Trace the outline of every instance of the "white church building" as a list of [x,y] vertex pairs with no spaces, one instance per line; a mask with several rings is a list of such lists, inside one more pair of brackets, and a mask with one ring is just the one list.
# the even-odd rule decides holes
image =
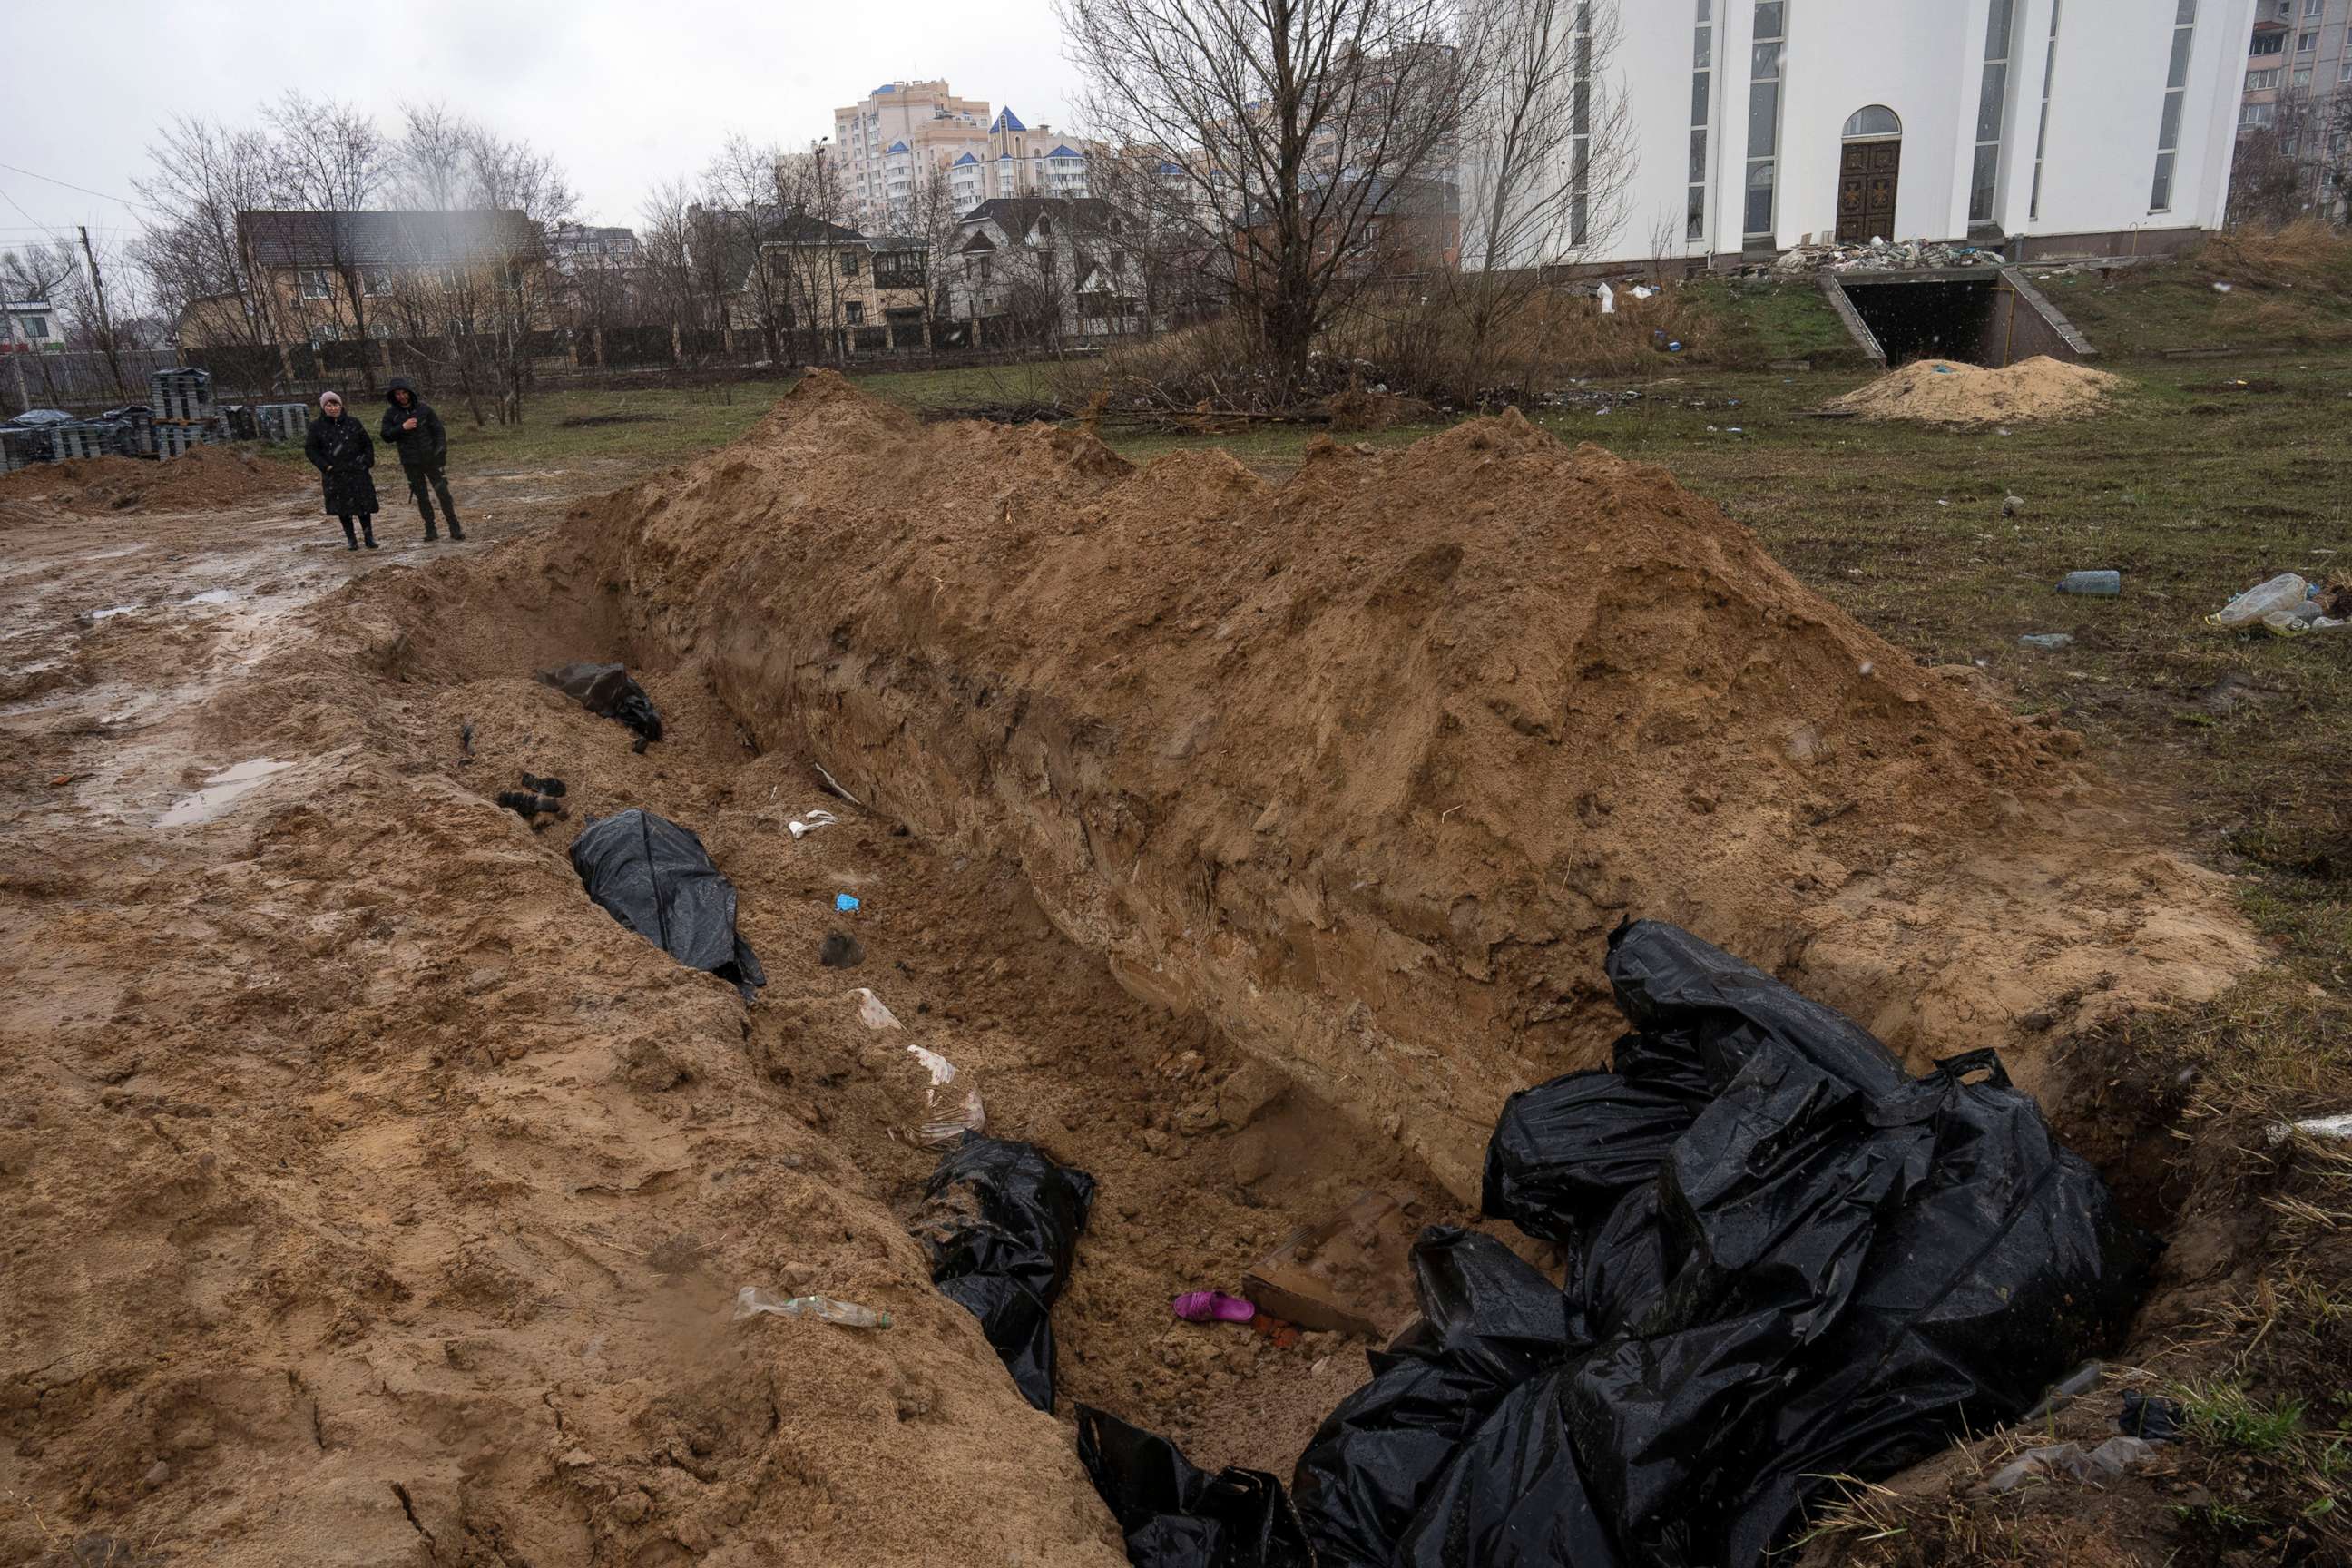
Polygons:
[[1733,258],[1812,242],[2002,237],[2018,256],[2158,250],[2222,222],[2255,0],[1622,0],[1619,56],[1603,68],[1622,78],[1636,157],[1621,223],[1586,259],[1649,259],[1667,236],[1679,237],[1680,257]]

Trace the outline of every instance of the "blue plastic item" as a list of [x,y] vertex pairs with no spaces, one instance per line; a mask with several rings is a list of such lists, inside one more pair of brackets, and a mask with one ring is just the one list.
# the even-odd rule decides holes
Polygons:
[[855,896],[845,893],[838,893],[835,901],[836,910],[844,913],[855,911],[860,908],[861,900]]

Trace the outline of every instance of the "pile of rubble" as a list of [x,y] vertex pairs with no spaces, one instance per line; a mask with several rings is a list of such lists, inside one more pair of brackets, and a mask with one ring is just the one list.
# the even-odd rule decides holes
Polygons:
[[1781,255],[1767,270],[1774,275],[1797,275],[1822,271],[1866,271],[1936,269],[2007,265],[2002,251],[1962,243],[1925,241],[1892,242],[1874,238],[1869,245],[1834,244],[1800,245]]

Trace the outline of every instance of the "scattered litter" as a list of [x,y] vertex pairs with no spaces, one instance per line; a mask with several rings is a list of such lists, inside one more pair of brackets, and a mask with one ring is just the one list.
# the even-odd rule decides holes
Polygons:
[[734,984],[746,1002],[767,980],[761,964],[736,928],[737,896],[730,881],[717,868],[696,833],[642,808],[631,808],[601,819],[591,818],[571,848],[572,862],[591,899],[635,932],[661,947],[687,967],[708,972]]
[[537,673],[538,680],[554,687],[581,702],[590,712],[619,721],[639,735],[635,750],[642,753],[649,743],[663,739],[663,723],[647,693],[622,665],[580,662]]
[[1190,1292],[1174,1297],[1171,1305],[1173,1315],[1179,1320],[1190,1322],[1210,1322],[1213,1321],[1247,1323],[1257,1316],[1256,1308],[1248,1300],[1217,1290]]
[[533,775],[526,772],[520,774],[520,781],[524,788],[549,797],[562,797],[568,794],[568,785],[560,777]]
[[2057,584],[2057,591],[2064,594],[2090,596],[2119,596],[2121,585],[2121,574],[2116,570],[2083,570],[2069,573]]
[[870,988],[861,987],[851,993],[859,998],[859,1018],[868,1028],[877,1031],[897,1030],[902,1027],[898,1020]]
[[819,954],[820,964],[824,967],[847,969],[860,966],[864,963],[865,954],[862,945],[854,936],[835,931],[828,932],[820,944]]
[[2249,589],[2208,618],[2208,624],[2226,628],[2250,627],[2258,625],[2278,636],[2296,636],[2314,630],[2336,628],[2352,619],[2352,591],[2324,589],[2297,574],[2286,572]]
[[2016,1426],[2030,1427],[2046,1422],[2083,1394],[2091,1391],[2105,1375],[2105,1363],[2094,1360],[2084,1363],[2066,1377],[2053,1384],[2042,1401],[2017,1419]]
[[469,719],[461,720],[460,744],[461,760],[470,763],[474,759],[474,750],[475,726]]
[[1074,1249],[1091,1206],[1096,1184],[1085,1173],[1057,1164],[1032,1145],[971,1135],[945,1155],[926,1187],[923,1205],[909,1227],[929,1251],[932,1280],[941,1292],[973,1313],[1026,1400],[1036,1409],[1051,1412],[1054,1401],[1055,1352],[1049,1310],[1067,1281]]
[[1942,375],[1949,375],[1958,374],[1952,365],[1946,363],[1937,363],[1932,367],[1934,374]]
[[2216,280],[2211,286],[2213,290],[2220,293],[2227,294],[2233,291],[2234,286],[2231,282]]
[[861,908],[861,900],[856,896],[845,892],[836,894],[835,900],[835,911],[845,913],[854,912]]
[[2014,517],[2023,512],[2027,504],[2024,498],[2012,494],[2004,497],[2000,507],[2001,515],[2006,518]]
[[1614,291],[1605,280],[1599,285],[1596,292],[1599,302],[1600,313],[1606,315],[1615,313],[1615,298]]
[[730,1321],[740,1322],[763,1314],[815,1318],[842,1326],[864,1329],[887,1329],[893,1325],[890,1313],[819,1295],[780,1298],[755,1287],[746,1286],[739,1290]]
[[1633,1032],[1616,1044],[1613,1072],[1578,1073],[1514,1096],[1491,1143],[1484,1210],[1560,1246],[1568,1258],[1565,1290],[1493,1238],[1441,1226],[1425,1233],[1412,1253],[1423,1324],[1373,1359],[1374,1377],[1328,1417],[1298,1464],[1294,1499],[1321,1561],[1411,1565],[1517,1561],[1758,1563],[1786,1540],[1833,1477],[1877,1478],[2039,1402],[2049,1384],[2127,1326],[2158,1245],[2125,1217],[2095,1169],[2058,1143],[2032,1100],[2013,1089],[1990,1049],[1949,1058],[1916,1080],[1862,1026],[1676,928],[1643,921],[1612,933],[1606,973]]
[[2131,1390],[2124,1394],[2122,1412],[2117,1418],[2117,1426],[2124,1434],[2153,1443],[2174,1440],[2186,1424],[2187,1407],[2177,1398]]
[[2019,637],[2018,643],[2021,648],[2050,652],[2059,651],[2071,647],[2076,639],[2070,634],[2054,633],[2051,634],[2029,634]]
[[1079,1458],[1122,1532],[1130,1568],[1310,1568],[1316,1560],[1279,1479],[1268,1473],[1231,1468],[1211,1476],[1195,1468],[1174,1445],[1088,1405],[1077,1407]]
[[981,1092],[968,1075],[962,1075],[944,1058],[919,1046],[909,1046],[906,1049],[929,1075],[924,1106],[917,1126],[916,1142],[923,1147],[942,1147],[955,1143],[966,1134],[981,1134],[986,1130],[985,1108]]
[[839,819],[828,810],[814,809],[808,812],[804,817],[790,820],[786,826],[793,839],[798,840],[823,827],[837,825]]
[[1635,300],[1646,300],[1654,296],[1659,291],[1644,285],[1634,285],[1630,291]]
[[567,814],[565,802],[529,790],[500,791],[495,797],[497,805],[517,812],[536,832],[544,827],[549,820],[562,819]]
[[2086,1452],[2077,1442],[2028,1449],[1995,1473],[1985,1482],[1985,1492],[1997,1495],[2015,1489],[2030,1479],[2064,1476],[2081,1482],[2102,1483],[2119,1479],[2128,1468],[2154,1457],[2155,1447],[2148,1442],[2134,1436],[2118,1436]]
[[2298,1132],[2310,1137],[2332,1140],[2352,1140],[2352,1113],[2329,1117],[2305,1120],[2291,1123],[2273,1124],[2270,1140],[2273,1144],[2284,1142],[2290,1134]]
[[1745,270],[1789,275],[1831,270],[1839,272],[1931,269],[2001,266],[2007,262],[2003,252],[1972,245],[1919,240],[1894,243],[1874,236],[1867,245],[1847,244],[1799,245],[1773,260]]

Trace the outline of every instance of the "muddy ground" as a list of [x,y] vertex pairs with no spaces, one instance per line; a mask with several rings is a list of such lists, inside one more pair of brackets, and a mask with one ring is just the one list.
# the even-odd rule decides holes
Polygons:
[[[970,1318],[938,1297],[902,1222],[937,1156],[910,1142],[921,1091],[900,1042],[920,1040],[979,1076],[993,1131],[1036,1141],[1101,1184],[1072,1285],[1057,1310],[1063,1393],[1160,1423],[1205,1461],[1286,1469],[1318,1419],[1364,1374],[1360,1343],[1172,1324],[1169,1297],[1237,1278],[1299,1223],[1377,1187],[1429,1221],[1466,1217],[1398,1146],[1186,1020],[1137,1001],[1058,935],[1004,867],[926,848],[824,791],[803,757],[759,754],[689,672],[644,671],[671,738],[640,757],[629,734],[531,680],[533,668],[613,651],[593,598],[531,539],[616,476],[593,469],[461,484],[470,542],[426,547],[395,517],[377,554],[349,555],[305,496],[226,514],[69,515],[16,501],[7,514],[6,864],[0,915],[13,1005],[0,1034],[6,1247],[0,1560],[26,1561],[100,1537],[153,1563],[757,1563],[792,1547],[823,1561],[1117,1563],[1116,1536],[1076,1465],[1066,1429],[1023,1405]],[[641,803],[696,827],[740,890],[743,930],[772,979],[753,1008],[631,935],[583,898],[563,852],[582,816]],[[896,1314],[880,1337],[774,1319],[730,1331],[723,1307],[740,1285],[831,1292]],[[527,771],[567,779],[569,816],[534,831],[488,798]],[[856,1023],[856,985],[878,992],[908,1029],[878,1037]],[[820,968],[819,942],[839,928],[865,949],[856,971]],[[820,804],[845,820],[796,843],[785,821]]]

